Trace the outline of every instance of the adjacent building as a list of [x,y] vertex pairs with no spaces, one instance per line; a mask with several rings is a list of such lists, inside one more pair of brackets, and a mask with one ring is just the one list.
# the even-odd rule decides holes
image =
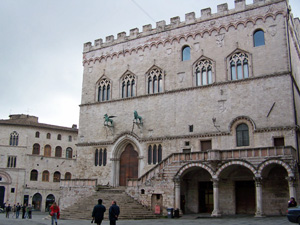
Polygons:
[[24,204],[31,204],[35,210],[45,211],[53,201],[59,201],[61,197],[60,190],[60,183],[61,179],[70,180],[74,177],[76,162],[76,150],[75,145],[77,141],[78,130],[76,125],[70,128],[40,123],[38,121],[38,117],[21,114],[11,115],[8,120],[0,120],[0,201],[1,208],[5,202],[12,205],[17,203]]

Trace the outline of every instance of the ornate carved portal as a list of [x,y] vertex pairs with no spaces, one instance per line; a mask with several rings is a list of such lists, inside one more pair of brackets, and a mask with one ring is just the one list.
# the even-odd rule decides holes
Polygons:
[[127,179],[132,178],[138,178],[138,153],[136,152],[131,144],[129,144],[125,147],[125,151],[121,154],[120,161],[120,168],[119,185],[122,186],[126,186],[127,184]]

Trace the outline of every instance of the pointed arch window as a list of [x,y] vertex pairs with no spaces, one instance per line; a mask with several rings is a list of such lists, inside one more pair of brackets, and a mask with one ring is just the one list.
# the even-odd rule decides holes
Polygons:
[[148,84],[147,86],[148,88],[147,93],[150,94],[155,93],[159,93],[163,92],[164,89],[163,84],[164,83],[163,80],[164,79],[163,72],[162,70],[156,67],[154,67],[154,68],[149,71],[151,72],[148,72],[147,77]]
[[184,46],[182,49],[182,61],[185,61],[190,60],[190,47],[188,46]]
[[241,52],[237,52],[230,57],[229,62],[230,64],[231,80],[235,80],[244,79],[249,77],[249,58],[248,54]]
[[96,149],[95,152],[95,158],[94,156],[95,162],[95,166],[106,166],[107,162],[107,149],[105,148],[99,148],[101,149]]
[[255,31],[253,35],[254,48],[255,47],[266,45],[265,44],[264,31],[260,29],[259,29]]
[[98,88],[97,99],[98,102],[107,101],[111,99],[111,84],[110,80],[106,79],[108,78],[104,78],[100,80],[97,84]]
[[10,146],[18,146],[19,138],[19,134],[15,131],[13,131],[10,135]]
[[236,136],[237,146],[249,146],[249,129],[247,125],[248,124],[243,123],[241,124],[239,124],[236,128]]
[[127,72],[123,77],[121,80],[122,86],[122,98],[125,98],[132,97],[136,96],[136,81],[135,83],[136,77],[131,72]]
[[201,86],[205,85],[212,84],[213,80],[213,62],[210,60],[206,59],[202,59],[195,64],[196,80],[196,86]]

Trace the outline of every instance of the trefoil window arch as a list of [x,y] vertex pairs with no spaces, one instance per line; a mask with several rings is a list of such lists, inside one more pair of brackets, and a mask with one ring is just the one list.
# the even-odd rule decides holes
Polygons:
[[98,88],[97,97],[98,95],[97,100],[98,102],[107,101],[111,99],[111,84],[110,80],[106,79],[108,78],[105,78],[101,79],[97,84]]
[[127,74],[126,72],[121,81],[122,87],[122,98],[125,98],[132,97],[136,96],[136,78],[132,73],[128,72]]
[[10,135],[10,146],[18,146],[19,138],[19,134],[15,131],[13,131]]
[[195,64],[196,86],[201,86],[211,84],[213,83],[213,63],[211,60],[207,59],[201,59]]
[[163,78],[163,73],[162,69],[161,69],[157,67],[153,67],[147,74],[147,92],[148,94],[159,93],[163,92],[164,88],[163,84],[164,82],[163,83],[164,76]]
[[237,52],[233,54],[229,59],[230,70],[231,80],[235,80],[244,79],[249,77],[249,55],[243,52]]

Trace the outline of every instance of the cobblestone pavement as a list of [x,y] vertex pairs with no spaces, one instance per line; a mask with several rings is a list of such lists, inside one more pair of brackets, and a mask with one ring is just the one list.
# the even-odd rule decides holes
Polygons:
[[[274,225],[286,225],[293,224],[287,220],[286,216],[274,217],[269,217],[257,218],[250,216],[238,216],[215,218],[201,218],[196,215],[187,215],[180,218],[169,219],[167,218],[151,220],[133,220],[123,220],[117,221],[117,225],[141,225],[139,224],[148,225],[160,225],[164,224],[173,225],[211,225]],[[33,219],[24,219],[6,218],[4,213],[0,213],[0,225],[51,225],[50,216],[44,213],[37,212],[33,212]],[[91,224],[91,220],[59,220],[57,225],[84,225]],[[109,225],[109,221],[105,220],[102,223],[102,225]]]

